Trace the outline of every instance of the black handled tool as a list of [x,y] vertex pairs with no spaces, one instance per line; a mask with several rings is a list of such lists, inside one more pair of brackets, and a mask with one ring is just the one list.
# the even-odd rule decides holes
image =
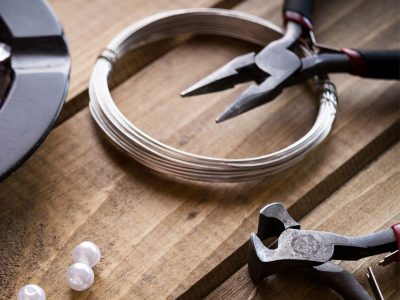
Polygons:
[[[275,99],[285,87],[298,83],[315,76],[331,73],[347,73],[368,78],[400,80],[400,50],[379,50],[373,51],[350,49],[335,49],[316,44],[314,36],[312,32],[313,26],[311,19],[313,4],[313,0],[286,0],[284,4],[284,19],[286,26],[286,33],[282,38],[269,44],[257,54],[249,53],[238,57],[233,60],[181,93],[184,97],[220,91],[233,87],[237,84],[249,81],[255,82],[217,118],[216,122],[222,122]],[[299,48],[305,47],[313,50],[310,54],[303,58],[297,54]]]
[[40,144],[47,135],[55,121],[59,113],[66,96],[69,83],[70,59],[62,28],[46,1],[42,0],[0,0],[0,7],[0,98],[0,181],[12,172],[26,160]]
[[[329,270],[331,267],[321,267],[333,259],[350,260],[356,260],[365,257],[382,253],[395,251],[399,247],[400,233],[399,225],[395,225],[391,228],[379,232],[364,236],[354,237],[348,237],[328,232],[305,230],[300,230],[300,225],[292,219],[285,208],[281,203],[273,203],[263,208],[260,212],[259,225],[257,234],[252,233],[250,238],[249,273],[253,281],[258,282],[273,274],[282,273],[294,270],[301,270],[315,275],[317,271]],[[274,236],[278,237],[277,247],[274,249],[270,249],[263,244],[262,240]],[[351,284],[356,291],[360,288],[355,284]],[[322,278],[330,278],[326,274]],[[342,289],[344,285],[340,285],[338,288]]]
[[372,299],[368,293],[364,288],[351,273],[346,270],[342,267],[333,263],[326,263],[321,265],[310,268],[299,268],[298,272],[308,278],[312,281],[325,286],[329,287],[334,290],[345,299],[362,300],[370,300]]

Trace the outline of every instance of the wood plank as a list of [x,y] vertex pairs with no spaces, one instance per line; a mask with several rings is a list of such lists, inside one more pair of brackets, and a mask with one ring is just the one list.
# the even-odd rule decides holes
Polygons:
[[[340,110],[334,130],[327,142],[295,168],[265,180],[241,184],[203,184],[169,179],[152,173],[123,156],[100,138],[86,108],[54,130],[44,144],[25,166],[0,186],[0,245],[0,256],[4,267],[0,274],[1,296],[12,297],[17,289],[28,282],[36,282],[45,288],[49,298],[89,298],[178,297],[228,257],[239,263],[230,270],[218,273],[222,281],[245,263],[231,254],[248,239],[248,233],[255,226],[258,209],[267,202],[282,200],[299,217],[304,215],[398,138],[398,85],[388,82],[363,80],[343,75],[335,77],[341,97]],[[302,94],[310,96],[307,87],[295,87],[271,104],[217,127],[212,121],[216,114],[243,89],[237,89],[185,102],[177,97],[180,90],[230,58],[254,48],[228,39],[201,38],[193,40],[170,52],[117,88],[113,93],[123,111],[146,131],[168,143],[198,153],[233,157],[268,152],[290,143],[304,133],[311,124],[315,109],[311,100],[294,101]],[[336,11],[340,16],[329,12],[323,22],[330,24],[317,33],[327,40],[339,41],[345,45],[376,47],[384,42],[388,47],[399,46],[395,35],[400,17],[389,7],[394,3],[389,1],[376,7],[372,1],[339,1],[334,4],[323,2],[322,12]],[[72,293],[64,283],[64,273],[71,261],[70,254],[73,247],[84,238],[99,244],[104,257],[96,269],[96,282],[86,293]],[[237,8],[276,20],[280,19],[280,3],[252,0]],[[195,285],[194,296],[206,293],[219,282],[210,281],[208,285]],[[345,20],[352,20],[346,30],[333,31]],[[362,16],[370,10],[369,19]],[[207,58],[206,64],[198,58]]]
[[[50,0],[50,4],[59,18],[63,26],[68,43],[72,59],[71,79],[69,92],[65,105],[58,121],[62,122],[79,110],[86,106],[88,102],[87,91],[90,75],[96,59],[101,50],[108,44],[115,35],[131,24],[147,16],[164,11],[184,8],[203,7],[231,7],[239,1],[225,0],[207,0],[185,1],[176,0],[168,1],[119,0],[111,2],[104,0],[94,0],[90,1],[80,0],[63,1],[59,0]],[[130,60],[122,67],[118,68],[118,72],[122,75],[118,77],[118,83],[123,81],[127,76],[132,74],[170,49],[177,43],[171,41],[167,43],[159,43],[153,47],[135,52],[135,60]]]
[[[352,179],[348,183],[326,200],[300,221],[303,229],[323,230],[351,236],[362,235],[384,229],[400,221],[400,212],[398,195],[400,194],[400,146],[399,142],[375,162]],[[244,266],[217,289],[209,295],[207,299],[264,299],[268,298],[279,299],[333,299],[341,299],[335,292],[325,287],[320,286],[296,275],[283,275],[270,278],[258,285],[253,284],[248,275],[247,266]],[[354,274],[358,281],[373,295],[366,278],[368,265],[372,267],[386,299],[395,299],[395,295],[400,292],[400,269],[398,264],[394,263],[384,267],[377,266],[378,261],[385,256],[381,255],[352,262],[348,261],[336,262]]]

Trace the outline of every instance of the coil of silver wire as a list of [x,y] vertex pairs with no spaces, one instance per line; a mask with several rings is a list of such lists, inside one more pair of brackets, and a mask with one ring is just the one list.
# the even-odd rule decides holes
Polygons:
[[90,102],[89,106],[92,115],[98,125],[115,145],[142,164],[158,172],[191,180],[232,182],[252,180],[278,172],[291,166],[300,160],[326,138],[332,127],[335,118],[337,102],[335,87],[327,78],[321,79],[315,79],[315,89],[319,97],[319,109],[314,125],[306,134],[294,143],[278,151],[257,157],[234,159],[217,158],[198,155],[185,152],[162,143],[143,132],[128,120],[121,112],[116,105],[109,90],[108,79],[113,69],[115,62],[127,52],[146,44],[182,34],[206,34],[227,36],[251,42],[263,46],[282,35],[282,29],[262,18],[236,11],[220,9],[207,8],[205,9],[186,9],[161,13],[147,18],[128,27],[112,40],[102,52],[97,60],[92,73],[89,86]]

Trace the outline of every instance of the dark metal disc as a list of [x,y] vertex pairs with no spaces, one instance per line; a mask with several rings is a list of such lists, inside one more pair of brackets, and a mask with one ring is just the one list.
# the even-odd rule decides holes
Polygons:
[[1,68],[10,70],[11,80],[5,96],[0,102],[0,181],[21,165],[37,148],[47,135],[54,124],[66,97],[69,84],[69,78],[71,63],[67,46],[61,25],[45,0],[0,0],[0,41],[11,47],[11,55],[7,62],[3,62]]

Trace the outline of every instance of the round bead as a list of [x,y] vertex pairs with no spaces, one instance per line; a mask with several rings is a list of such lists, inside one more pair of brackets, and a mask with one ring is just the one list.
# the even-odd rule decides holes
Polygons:
[[24,286],[19,290],[17,297],[17,300],[44,300],[46,299],[46,295],[44,291],[40,286],[33,284],[29,284]]
[[100,251],[97,245],[89,241],[84,241],[77,245],[72,252],[73,260],[76,264],[78,262],[85,263],[92,267],[94,266],[100,261],[101,255]]
[[78,291],[82,291],[87,289],[93,284],[94,278],[94,274],[92,269],[88,264],[77,262],[79,263],[75,263],[69,267],[66,273],[67,282],[70,288],[71,287],[73,290]]

